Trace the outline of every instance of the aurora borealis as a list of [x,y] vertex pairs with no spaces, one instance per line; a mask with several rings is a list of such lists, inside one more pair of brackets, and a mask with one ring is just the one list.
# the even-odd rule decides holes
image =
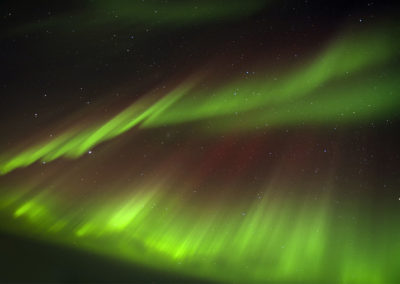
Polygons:
[[55,273],[46,255],[60,247],[72,252],[72,261],[84,263],[79,255],[90,253],[100,260],[121,263],[122,274],[147,268],[141,272],[124,277],[124,282],[271,283],[400,283],[400,153],[399,149],[400,65],[400,23],[396,17],[397,5],[387,1],[329,1],[219,1],[100,0],[42,4],[2,2],[3,21],[1,54],[6,75],[2,79],[0,159],[0,229],[5,259],[28,257],[29,252],[13,244],[13,238],[45,247],[42,255],[33,255],[41,265],[41,278],[26,265],[16,265],[6,260],[1,266],[0,279],[4,282],[121,282],[109,276],[110,271],[97,269],[96,276],[70,278],[68,273]]

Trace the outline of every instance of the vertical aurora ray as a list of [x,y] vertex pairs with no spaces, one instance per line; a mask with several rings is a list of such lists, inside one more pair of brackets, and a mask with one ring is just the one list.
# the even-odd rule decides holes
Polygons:
[[[237,204],[236,210],[231,204],[223,202],[209,206],[206,211],[198,204],[173,200],[170,196],[163,193],[166,189],[154,187],[152,191],[136,188],[133,197],[126,196],[124,201],[116,199],[102,204],[83,206],[91,209],[84,214],[66,213],[61,201],[39,196],[29,200],[17,199],[3,208],[3,212],[9,212],[15,223],[9,227],[21,233],[26,230],[38,238],[91,250],[103,254],[112,255],[126,260],[144,264],[157,268],[178,271],[199,276],[210,275],[212,279],[224,281],[256,282],[273,281],[332,281],[336,283],[381,283],[394,279],[394,265],[398,259],[398,250],[382,246],[379,231],[374,237],[363,238],[362,235],[377,227],[358,217],[354,218],[355,211],[371,210],[361,205],[356,209],[353,204],[340,209],[327,199],[316,201],[307,197],[302,200],[291,200],[280,195],[272,189],[266,189],[262,200]],[[400,236],[400,231],[396,229],[385,242],[395,243]],[[342,217],[341,221],[334,218],[335,210],[340,210]],[[385,225],[379,225],[381,230],[389,230]],[[361,223],[354,227],[355,220]],[[244,211],[237,208],[246,208]]]

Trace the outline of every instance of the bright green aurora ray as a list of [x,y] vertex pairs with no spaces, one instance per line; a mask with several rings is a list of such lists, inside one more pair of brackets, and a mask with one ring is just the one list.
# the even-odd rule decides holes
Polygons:
[[[32,198],[27,198],[28,194],[3,196],[0,206],[3,211],[11,213],[15,219],[12,223],[7,224],[10,229],[23,234],[25,230],[36,237],[114,256],[127,260],[166,270],[201,276],[207,275],[214,280],[244,282],[287,281],[291,282],[366,283],[387,283],[396,277],[395,272],[400,256],[400,230],[390,223],[372,224],[359,215],[364,210],[369,210],[368,206],[354,202],[345,205],[343,219],[339,221],[333,218],[336,208],[327,199],[317,201],[305,198],[301,201],[278,197],[267,185],[263,199],[248,203],[239,204],[236,209],[226,203],[215,204],[206,210],[200,205],[187,207],[188,199],[174,199],[164,186],[149,182],[141,188],[135,187],[135,192],[129,197],[117,198],[96,204],[85,204],[83,208],[95,208],[80,214],[70,210],[54,197],[55,191],[46,190]],[[372,237],[364,238],[372,228],[378,232]],[[379,231],[385,231],[388,235],[380,235]],[[389,242],[391,246],[381,245]]]

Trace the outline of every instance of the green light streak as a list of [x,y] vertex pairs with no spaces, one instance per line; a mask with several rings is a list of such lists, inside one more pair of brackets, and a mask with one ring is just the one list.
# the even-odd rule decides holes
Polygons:
[[396,56],[398,45],[387,33],[383,33],[381,28],[342,36],[311,63],[275,82],[268,82],[264,79],[244,80],[235,81],[210,94],[200,93],[195,89],[196,81],[191,79],[155,102],[146,96],[100,126],[75,132],[67,132],[52,140],[32,147],[16,155],[4,155],[0,162],[0,171],[3,175],[19,167],[25,167],[39,160],[48,162],[60,157],[77,158],[100,143],[113,138],[135,127],[146,128],[182,123],[212,118],[218,132],[227,131],[231,129],[242,130],[252,129],[256,127],[286,125],[302,123],[345,123],[379,117],[395,111],[398,101],[397,92],[400,88],[397,78],[398,70],[384,68],[387,74],[383,77],[379,75],[387,62]]
[[155,103],[153,103],[153,100],[146,97],[129,107],[101,126],[94,128],[68,132],[50,141],[30,148],[10,159],[3,157],[6,161],[1,162],[0,171],[3,175],[17,168],[27,166],[39,160],[50,162],[62,156],[69,158],[76,158],[86,153],[96,145],[102,142],[113,138],[131,129],[146,120],[152,121],[176,101],[190,90],[193,86],[193,82],[188,82],[178,87]]
[[[255,282],[278,281],[296,282],[371,283],[395,283],[395,267],[400,259],[399,245],[400,230],[392,223],[377,225],[363,219],[361,213],[369,206],[352,202],[337,209],[328,201],[330,196],[318,201],[307,197],[295,200],[276,196],[267,189],[263,199],[251,202],[246,201],[236,206],[222,202],[214,202],[205,210],[200,206],[175,199],[161,188],[157,187],[150,192],[144,189],[135,189],[135,194],[129,198],[109,200],[105,202],[84,205],[86,214],[79,214],[66,210],[60,200],[43,196],[30,199],[18,198],[2,210],[4,215],[8,216],[10,224],[3,224],[4,229],[20,231],[27,229],[32,237],[73,246],[161,269],[223,281]],[[376,222],[391,212],[387,212],[377,218]],[[372,229],[376,230],[374,235],[366,234]]]
[[236,80],[217,90],[207,93],[196,91],[196,85],[202,78],[189,79],[157,101],[145,96],[102,125],[88,129],[75,130],[65,133],[58,137],[15,154],[3,154],[0,160],[0,171],[3,175],[17,168],[25,167],[39,160],[48,162],[60,157],[77,158],[99,144],[122,134],[136,126],[142,129],[208,119],[212,119],[217,131],[222,132],[232,130],[246,130],[266,126],[277,126],[303,123],[349,123],[379,117],[395,112],[399,102],[397,94],[400,87],[397,79],[398,69],[390,67],[389,61],[397,57],[398,42],[383,31],[383,27],[355,33],[343,35],[312,62],[274,82],[268,82],[262,77],[249,80]]
[[[121,29],[128,28],[136,32],[142,31],[144,27],[184,27],[189,24],[202,24],[233,20],[249,16],[263,9],[270,1],[260,0],[249,0],[245,1],[237,0],[221,0],[217,1],[209,0],[203,0],[197,4],[189,1],[171,1],[149,0],[144,1],[116,0],[112,1],[102,0],[100,1],[81,1],[86,3],[87,9],[83,11],[77,12],[73,15],[74,23],[80,23],[77,32],[85,32],[100,29],[105,30],[111,26]],[[13,32],[25,32],[41,30],[45,27],[70,32],[71,28],[75,29],[77,25],[71,25],[71,16],[53,16],[47,20],[25,24]]]
[[[319,117],[313,118],[314,114],[319,114],[321,107],[329,112],[325,114],[325,121],[335,121],[337,117],[337,105],[358,104],[361,100],[365,103],[380,106],[373,113],[382,114],[396,102],[394,96],[390,94],[399,90],[397,79],[398,70],[389,70],[390,81],[381,77],[382,72],[387,73],[387,66],[393,59],[398,57],[398,50],[400,46],[395,36],[387,33],[383,27],[355,33],[343,34],[310,63],[286,75],[266,78],[265,73],[250,80],[236,80],[209,94],[202,93],[194,95],[200,99],[194,100],[190,97],[186,97],[178,102],[158,120],[146,125],[154,127],[163,124],[172,124],[212,118],[218,124],[218,117],[230,115],[231,120],[233,115],[245,112],[251,113],[257,111],[263,112],[266,118],[278,121],[282,124],[291,124],[293,115],[289,112],[291,108],[296,108],[297,113],[309,113],[310,120],[319,121]],[[382,79],[389,85],[383,89],[377,89],[375,96],[364,97],[366,86],[372,89],[367,91],[370,95],[374,86],[371,80],[378,81]],[[323,98],[324,103],[316,105],[304,105],[311,102],[308,98],[322,100],[314,97],[316,93]],[[370,110],[362,110],[363,106],[359,110],[364,116],[369,116]],[[253,128],[258,124],[254,123],[246,127]],[[351,90],[343,90],[343,85],[347,86]],[[344,120],[351,122],[352,118]],[[360,83],[360,76],[364,82]],[[342,96],[344,91],[346,92],[346,96]],[[329,97],[325,94],[329,92]]]

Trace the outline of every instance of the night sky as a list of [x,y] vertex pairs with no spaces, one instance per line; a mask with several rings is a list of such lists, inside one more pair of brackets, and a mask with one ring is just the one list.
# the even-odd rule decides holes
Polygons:
[[1,1],[0,60],[1,64],[0,147],[0,282],[247,283],[400,283],[400,34],[399,5],[392,1],[385,1],[169,0],[84,0],[74,1]]

